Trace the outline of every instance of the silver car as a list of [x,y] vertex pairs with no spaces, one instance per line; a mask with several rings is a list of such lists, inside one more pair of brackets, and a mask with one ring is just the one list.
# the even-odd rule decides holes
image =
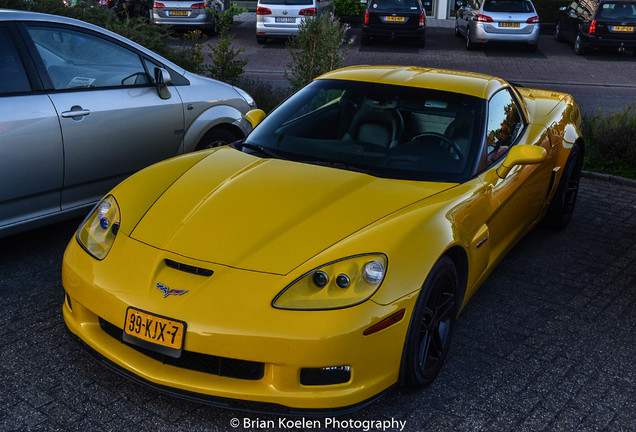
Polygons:
[[198,29],[210,34],[216,34],[219,30],[218,25],[218,21],[214,14],[209,11],[208,8],[222,14],[225,11],[230,8],[230,0],[158,0],[153,3],[151,18],[151,22],[156,25],[167,25],[183,29]]
[[330,0],[258,0],[256,15],[256,38],[258,43],[266,43],[267,38],[286,38],[296,35],[302,21],[326,13],[334,13],[335,9],[334,3]]
[[190,73],[139,45],[113,33],[81,21],[50,15],[0,9],[0,237],[57,220],[85,213],[105,193],[130,174],[153,163],[186,152],[231,142],[243,138],[252,130],[243,115],[255,105],[250,96],[238,88]]
[[460,0],[457,4],[461,5],[456,14],[455,33],[458,37],[464,37],[466,41],[466,49],[472,49],[489,42],[512,42],[525,44],[528,50],[535,51],[538,45],[540,20],[533,3],[529,0],[465,0],[465,2]]

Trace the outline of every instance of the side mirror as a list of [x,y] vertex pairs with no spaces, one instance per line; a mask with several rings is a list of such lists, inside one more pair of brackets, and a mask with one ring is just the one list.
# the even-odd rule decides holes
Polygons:
[[169,73],[166,69],[157,67],[154,70],[154,79],[158,94],[161,99],[170,99],[171,95],[167,87],[171,82],[171,78]]
[[539,164],[545,160],[547,156],[547,152],[543,147],[532,145],[517,145],[510,148],[508,154],[501,165],[496,170],[497,175],[501,178],[505,178],[513,167],[517,165]]
[[249,111],[248,111],[245,116],[246,120],[251,124],[252,128],[254,128],[264,119],[266,115],[264,111],[260,109],[253,109]]

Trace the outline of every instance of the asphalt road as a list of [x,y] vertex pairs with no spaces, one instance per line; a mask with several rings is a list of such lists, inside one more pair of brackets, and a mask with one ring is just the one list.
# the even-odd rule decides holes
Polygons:
[[[303,425],[326,431],[338,426],[349,431],[393,430],[422,431],[636,431],[636,186],[587,177],[582,180],[578,204],[571,224],[563,231],[555,232],[539,227],[519,243],[490,276],[460,316],[448,360],[437,380],[428,389],[416,391],[396,390],[370,406],[350,416]],[[59,270],[64,250],[80,220],[74,220],[0,240],[0,375],[0,431],[46,430],[77,431],[223,431],[304,429],[289,420],[220,409],[163,396],[117,376],[90,358],[67,332],[61,314],[63,296]],[[551,64],[559,64],[547,52],[548,40],[536,54],[511,51],[505,56],[489,50],[467,53],[459,47],[446,54],[448,62],[479,68],[492,56],[492,69],[523,62],[507,79],[547,82],[541,72],[527,68],[529,56],[545,56]],[[615,54],[581,59],[573,57],[568,46],[562,45],[564,69],[572,61],[606,65],[605,77],[594,77],[594,87],[603,87],[602,80],[626,79],[630,90],[634,84],[634,61]],[[259,57],[249,67],[253,73],[276,75],[277,71],[259,69],[265,61],[274,61],[269,52],[285,53],[283,44],[257,46]],[[431,36],[424,51],[408,55],[434,67],[435,39]],[[390,43],[371,47],[373,53],[385,58],[398,49]],[[553,83],[564,79],[561,71],[556,71]],[[634,99],[627,93],[625,105]],[[453,38],[447,43],[462,44]]]

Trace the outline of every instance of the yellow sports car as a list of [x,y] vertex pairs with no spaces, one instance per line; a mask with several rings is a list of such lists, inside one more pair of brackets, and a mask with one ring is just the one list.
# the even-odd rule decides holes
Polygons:
[[258,109],[246,114],[255,129],[245,140],[227,146],[172,158],[137,173],[112,190],[83,222],[65,252],[62,275],[66,296],[62,311],[68,328],[104,363],[136,381],[170,394],[214,404],[266,411],[343,413],[363,406],[396,385],[425,387],[438,375],[448,351],[458,313],[509,249],[542,219],[556,228],[566,226],[574,209],[584,149],[578,106],[568,94],[516,87],[500,79],[473,73],[406,67],[359,67],[328,72],[295,94],[267,117]]

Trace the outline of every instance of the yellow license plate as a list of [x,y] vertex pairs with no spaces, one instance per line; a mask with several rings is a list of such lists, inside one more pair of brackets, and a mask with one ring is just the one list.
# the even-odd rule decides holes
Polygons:
[[183,345],[186,327],[185,322],[153,314],[129,307],[126,312],[126,319],[124,329],[123,338],[126,342],[175,357],[179,357],[181,353]]
[[390,22],[403,22],[405,21],[405,17],[397,16],[386,16],[385,19],[385,21]]
[[173,11],[169,11],[169,15],[172,16],[188,16],[188,11],[183,11],[171,10]]
[[618,32],[634,32],[634,27],[632,26],[613,26],[612,30]]
[[520,23],[516,22],[501,22],[500,24],[499,22],[499,27],[520,27]]

